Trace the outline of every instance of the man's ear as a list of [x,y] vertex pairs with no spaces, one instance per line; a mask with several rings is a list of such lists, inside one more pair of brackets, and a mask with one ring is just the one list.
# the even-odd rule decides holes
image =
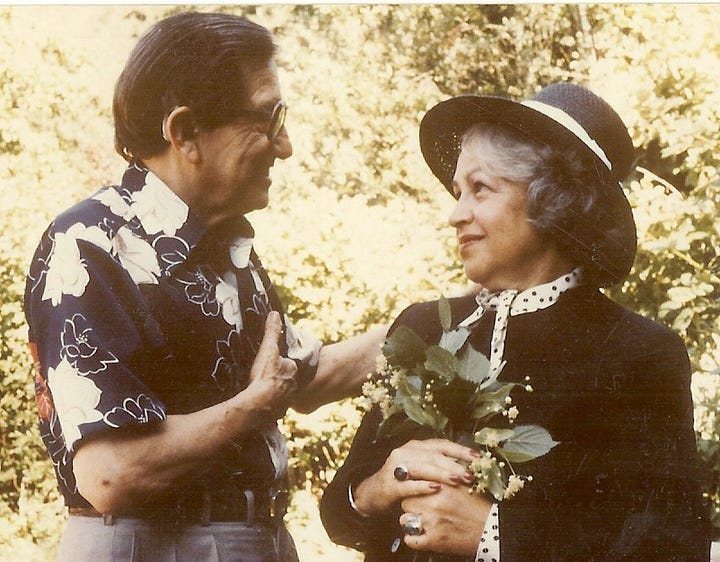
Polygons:
[[175,108],[163,119],[162,126],[162,134],[164,139],[169,142],[172,148],[183,155],[194,163],[199,162],[200,155],[197,144],[198,130],[193,111],[188,106],[180,106]]

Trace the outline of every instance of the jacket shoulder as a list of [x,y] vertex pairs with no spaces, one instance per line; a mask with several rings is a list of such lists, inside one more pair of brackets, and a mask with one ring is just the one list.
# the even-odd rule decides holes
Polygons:
[[[431,341],[438,338],[442,331],[439,314],[439,300],[435,300],[412,304],[402,311],[394,321],[390,329],[390,333],[402,325],[410,328],[426,341]],[[448,299],[452,316],[452,325],[456,325],[470,314],[478,306],[473,296]]]

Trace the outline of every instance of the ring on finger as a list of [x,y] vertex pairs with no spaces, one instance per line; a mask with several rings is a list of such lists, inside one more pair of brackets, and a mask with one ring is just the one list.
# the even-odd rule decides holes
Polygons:
[[409,477],[409,471],[407,467],[403,465],[399,465],[394,468],[393,474],[394,478],[399,481],[406,481]]
[[405,522],[402,525],[402,530],[404,534],[411,536],[417,536],[423,534],[424,531],[421,520],[420,515],[411,513],[407,515]]

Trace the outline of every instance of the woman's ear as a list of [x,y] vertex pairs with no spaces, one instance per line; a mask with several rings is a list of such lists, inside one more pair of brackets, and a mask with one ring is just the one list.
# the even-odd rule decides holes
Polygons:
[[163,120],[162,125],[162,137],[169,143],[173,149],[187,158],[194,163],[199,161],[200,155],[197,144],[198,130],[193,110],[186,106],[175,107]]

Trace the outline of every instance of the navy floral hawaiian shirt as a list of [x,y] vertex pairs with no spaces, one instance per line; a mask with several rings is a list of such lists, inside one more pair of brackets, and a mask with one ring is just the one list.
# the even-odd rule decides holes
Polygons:
[[[294,328],[283,312],[273,287],[252,248],[253,231],[246,219],[208,229],[177,195],[150,171],[133,165],[126,170],[121,185],[107,187],[58,216],[45,233],[32,261],[26,287],[25,304],[30,344],[36,363],[35,387],[41,433],[56,471],[61,491],[70,507],[88,505],[77,491],[71,461],[80,441],[89,435],[133,424],[146,424],[165,419],[167,415],[190,413],[226,400],[244,388],[263,332],[265,318],[270,309],[280,310],[286,325],[286,354],[298,363],[301,382],[314,377],[321,343]],[[287,466],[287,451],[284,439],[274,423],[232,443],[208,464],[211,478],[242,475],[257,481],[281,478]]]

